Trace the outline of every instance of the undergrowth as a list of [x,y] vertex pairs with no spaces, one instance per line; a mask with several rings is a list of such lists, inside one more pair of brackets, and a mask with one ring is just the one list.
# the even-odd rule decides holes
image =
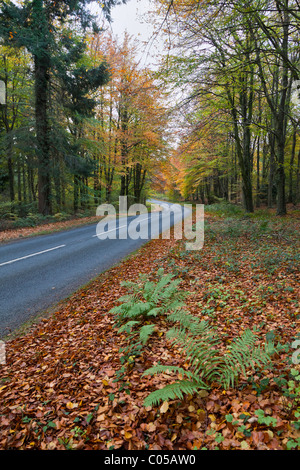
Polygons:
[[148,318],[164,315],[171,324],[164,339],[168,340],[179,349],[185,363],[189,363],[187,368],[178,367],[158,364],[144,371],[143,376],[158,374],[171,370],[175,376],[181,375],[180,380],[157,390],[151,393],[145,400],[145,406],[150,406],[176,398],[182,399],[184,394],[193,394],[202,389],[210,389],[213,383],[218,384],[225,388],[235,385],[241,372],[246,374],[246,369],[257,366],[262,367],[271,361],[271,355],[275,350],[274,343],[266,342],[264,350],[256,343],[257,337],[249,328],[223,351],[222,342],[213,327],[208,323],[189,313],[183,301],[188,293],[179,289],[180,280],[160,269],[156,274],[157,281],[150,281],[144,276],[140,275],[139,283],[126,282],[122,284],[128,288],[129,293],[119,299],[120,305],[112,309],[120,333],[127,333],[127,346],[121,349],[121,361],[123,365],[116,375],[116,381],[124,378],[129,367],[133,364],[136,357],[141,355],[143,347],[155,331],[155,324],[144,324]]

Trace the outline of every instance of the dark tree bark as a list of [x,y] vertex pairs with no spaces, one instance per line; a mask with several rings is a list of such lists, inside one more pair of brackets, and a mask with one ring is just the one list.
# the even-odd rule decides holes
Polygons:
[[46,215],[51,214],[50,159],[49,126],[48,121],[48,100],[49,78],[50,62],[46,53],[43,57],[39,57],[35,56],[34,64],[35,90],[35,107],[36,129],[37,146],[38,170],[38,209],[41,214]]

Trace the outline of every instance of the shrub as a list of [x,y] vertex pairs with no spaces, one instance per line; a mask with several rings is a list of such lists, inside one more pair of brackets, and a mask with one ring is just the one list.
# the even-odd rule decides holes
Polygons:
[[221,203],[210,204],[212,205],[205,206],[205,211],[209,213],[210,213],[224,217],[239,217],[243,215],[245,215],[245,213],[244,209],[240,206],[227,202],[219,202]]

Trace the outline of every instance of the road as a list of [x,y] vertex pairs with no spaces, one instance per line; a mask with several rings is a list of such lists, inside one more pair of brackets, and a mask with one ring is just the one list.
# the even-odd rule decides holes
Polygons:
[[[113,230],[107,225],[103,227],[96,224],[78,227],[61,232],[11,242],[0,246],[0,340],[32,318],[45,311],[74,292],[82,286],[106,270],[110,268],[155,236],[167,229],[170,220],[172,225],[180,220],[183,215],[170,212],[170,204],[164,202],[160,204],[163,209],[160,213],[143,214],[137,217],[119,218],[117,230]],[[137,220],[139,220],[138,230],[140,238],[134,239],[126,234],[135,227]],[[160,220],[160,226],[153,232],[154,220],[159,214]],[[107,232],[106,239],[102,239],[104,232]],[[154,204],[160,201],[151,200]]]

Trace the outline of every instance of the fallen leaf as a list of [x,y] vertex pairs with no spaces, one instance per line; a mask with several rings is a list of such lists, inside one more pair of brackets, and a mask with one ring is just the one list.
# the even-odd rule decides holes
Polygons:
[[169,408],[169,404],[168,401],[164,401],[160,408],[160,412],[162,413],[166,413],[167,412]]
[[156,425],[153,423],[148,423],[147,426],[147,431],[150,432],[154,432],[156,429]]
[[70,410],[78,407],[78,403],[73,403],[69,401],[66,405],[67,408],[70,409]]

